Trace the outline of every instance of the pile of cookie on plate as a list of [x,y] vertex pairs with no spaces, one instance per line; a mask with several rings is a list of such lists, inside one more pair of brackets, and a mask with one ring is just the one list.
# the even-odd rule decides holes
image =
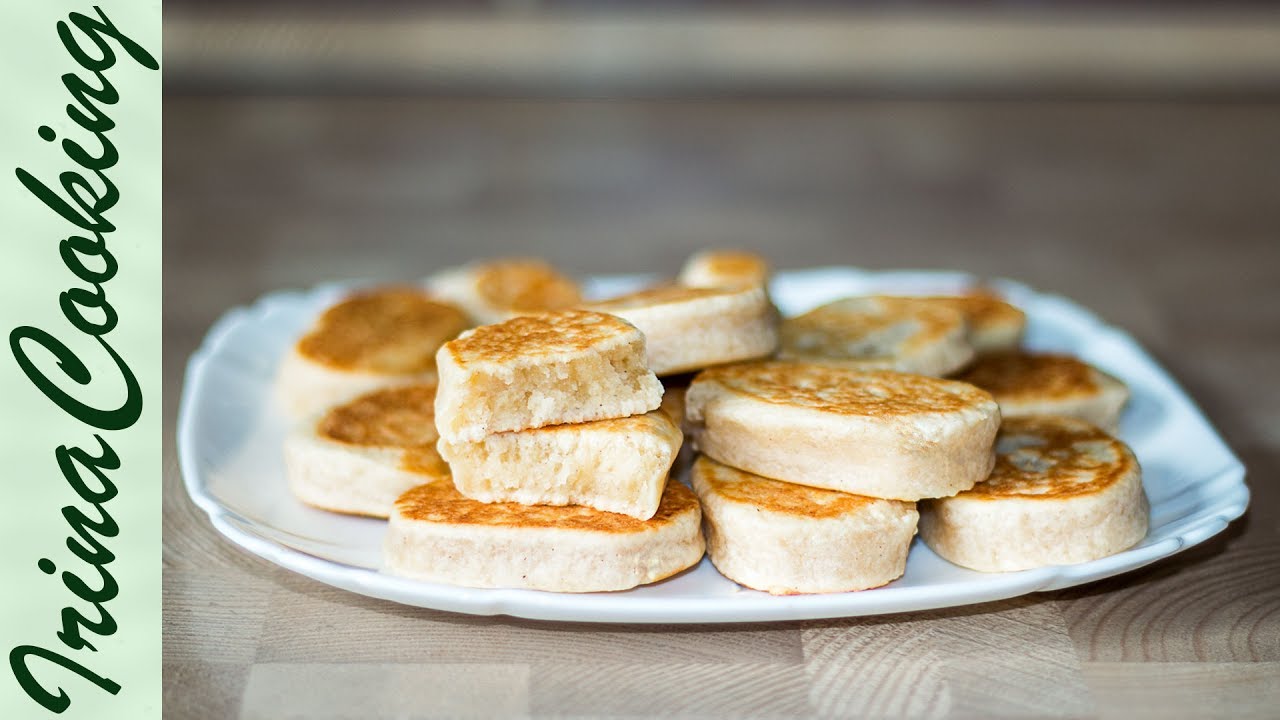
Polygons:
[[[750,252],[710,251],[693,255],[673,281],[613,299],[586,300],[577,284],[542,261],[517,259],[482,262],[435,275],[420,285],[356,290],[320,314],[280,364],[278,401],[297,423],[284,446],[289,487],[300,501],[328,511],[387,518],[384,571],[429,582],[570,592],[622,590],[668,578],[698,563],[705,553],[722,574],[743,586],[776,594],[843,592],[879,587],[901,576],[916,532],[940,556],[963,567],[995,573],[1092,560],[1127,549],[1146,536],[1148,508],[1137,460],[1113,434],[1129,392],[1121,382],[1073,357],[1021,350],[1025,314],[980,286],[958,296],[904,297],[880,295],[844,299],[783,319],[768,296],[768,263]],[[677,479],[687,468],[692,488]]]

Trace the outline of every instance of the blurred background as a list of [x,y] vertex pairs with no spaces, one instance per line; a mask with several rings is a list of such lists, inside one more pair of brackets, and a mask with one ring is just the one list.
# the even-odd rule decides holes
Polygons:
[[182,365],[215,317],[268,291],[339,278],[413,279],[478,256],[541,255],[571,273],[674,272],[686,255],[705,246],[760,250],[782,268],[832,264],[963,269],[1067,294],[1134,333],[1213,410],[1231,404],[1241,412],[1216,415],[1236,437],[1280,441],[1280,384],[1256,381],[1280,365],[1280,73],[1280,10],[1269,3],[1013,2],[536,2],[448,3],[171,0],[165,4],[165,290],[167,405],[175,408]]

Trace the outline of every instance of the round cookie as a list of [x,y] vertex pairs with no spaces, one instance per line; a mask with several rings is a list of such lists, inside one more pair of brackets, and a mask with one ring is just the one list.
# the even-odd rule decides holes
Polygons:
[[430,381],[435,379],[435,354],[442,344],[468,327],[468,320],[460,308],[434,300],[422,291],[412,288],[389,287],[362,291],[351,295],[324,311],[311,328],[291,349],[282,361],[278,374],[278,395],[287,412],[294,417],[306,417],[376,388]]
[[779,358],[836,365],[863,370],[886,370],[941,376],[961,368],[973,358],[974,352],[967,339],[967,326],[964,316],[959,310],[921,298],[886,296],[847,297],[781,322]]
[[759,255],[743,251],[723,250],[709,250],[696,253],[687,260],[678,276],[678,282],[687,287],[743,287],[766,286],[770,270],[768,262]]
[[854,591],[881,586],[903,575],[918,516],[914,503],[872,498],[771,480],[723,465],[703,455],[692,466],[692,483],[703,507],[709,557],[721,573],[742,585],[774,594],[820,593]]
[[991,393],[1000,405],[1003,418],[1060,415],[1079,418],[1114,433],[1117,428],[1121,411],[1130,396],[1127,387],[1119,380],[1071,356],[1059,354],[1012,351],[983,357],[954,379],[970,383]]
[[999,408],[989,394],[966,383],[888,371],[865,372],[824,365],[773,361],[714,368],[697,375],[686,395],[686,413],[698,450],[721,462],[772,479],[875,497],[904,500],[945,496],[968,489],[988,475],[993,463],[993,442],[1000,420]]
[[1149,506],[1142,487],[1140,466],[1128,446],[1087,422],[1063,417],[1011,419],[1002,427],[997,446],[997,462],[990,477],[970,490],[951,497],[920,502],[920,532],[924,541],[939,555],[955,564],[985,572],[1011,571],[1094,560],[1125,550],[1140,541],[1147,533]]
[[472,264],[439,273],[427,280],[427,286],[433,294],[457,304],[465,310],[477,324],[493,324],[519,315],[565,309],[581,302],[581,293],[578,284],[543,261],[535,259],[511,258]]
[[491,434],[476,442],[453,442],[443,439],[436,446],[449,465],[456,488],[465,496],[484,502],[515,502],[527,505],[581,505],[647,520],[657,511],[668,477],[684,439],[678,423],[661,409],[644,414],[582,423],[553,425],[535,429]]
[[516,317],[501,323],[473,328],[441,347],[436,358],[439,381],[436,399],[436,421],[442,437],[454,442],[474,442],[494,433],[644,414],[659,407],[663,391],[661,383],[646,365],[645,337],[634,325],[612,315],[578,309]]
[[286,438],[284,448],[287,481],[293,494],[304,503],[329,511],[386,518],[397,497],[410,488],[449,477],[448,468],[436,449],[437,434],[432,406],[436,386],[432,383],[395,387],[374,391],[331,409],[316,419],[298,425]]
[[649,366],[657,375],[664,376],[700,369],[714,365],[766,357],[777,348],[777,315],[763,286],[732,288],[693,288],[672,285],[657,287],[585,306],[591,310],[613,314],[635,325],[645,334]]
[[1024,312],[990,291],[978,289],[962,295],[925,297],[920,299],[957,310],[964,316],[967,322],[967,340],[979,356],[998,352],[1014,350],[1019,347],[1026,325],[1026,317]]
[[485,588],[523,588],[560,592],[618,591],[661,580],[697,564],[705,552],[699,504],[693,492],[678,482],[668,482],[656,515],[646,521],[580,506],[529,506],[512,503],[483,503],[463,497],[450,483],[435,483],[412,489],[397,499],[384,545],[385,570],[391,574],[433,582]]

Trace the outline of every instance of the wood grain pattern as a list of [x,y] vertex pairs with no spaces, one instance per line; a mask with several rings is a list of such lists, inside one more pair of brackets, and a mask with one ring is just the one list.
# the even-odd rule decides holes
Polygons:
[[[256,577],[233,571],[209,569],[199,572],[173,571],[166,573],[163,591],[165,611],[163,621],[163,650],[165,660],[175,662],[251,663],[255,657],[257,645],[269,607],[270,583]],[[225,628],[220,632],[210,634],[207,630],[211,625]]]
[[265,624],[257,661],[298,662],[323,653],[337,662],[433,662],[444,658],[473,663],[538,663],[576,665],[607,663],[661,664],[671,662],[732,665],[774,662],[800,664],[802,652],[798,630],[788,625],[745,625],[727,629],[718,626],[574,625],[454,614],[376,601],[333,588],[316,588],[310,580],[289,578],[271,598],[270,607],[290,607],[289,614],[270,617]]
[[807,712],[805,671],[799,663],[739,664],[735,665],[686,663],[674,659],[668,663],[607,663],[576,666],[544,663],[534,666],[532,677],[532,713],[539,716],[563,715],[584,717],[617,716],[641,717],[659,714],[694,717],[718,716],[787,718],[805,716]]
[[162,666],[163,691],[162,695],[163,713],[166,717],[215,718],[234,718],[239,716],[242,697],[251,665],[244,663],[212,663],[196,661],[171,662],[166,659]]
[[[1272,380],[1280,363],[1279,267],[1280,103],[1201,104],[1103,103],[736,102],[575,103],[386,98],[205,98],[170,98],[165,106],[165,713],[180,718],[316,716],[375,718],[484,715],[770,717],[1267,717],[1280,701],[1280,388]],[[871,267],[952,267],[1019,280],[1073,297],[1134,334],[1182,381],[1250,467],[1251,513],[1205,545],[1129,574],[1083,587],[967,608],[870,618],[742,626],[598,626],[471,617],[409,608],[331,589],[252,557],[219,537],[182,491],[172,437],[183,364],[217,314],[271,290],[338,277],[412,279],[471,257],[518,252],[541,255],[575,273],[627,270],[672,273],[693,248],[726,243],[762,252],[786,268],[849,262]]]
[[1100,717],[1130,719],[1183,717],[1244,719],[1249,718],[1274,718],[1280,703],[1280,663],[1087,663],[1084,668],[1092,690],[1103,708]]
[[1192,565],[1161,565],[1155,569],[1097,583],[1086,592],[1067,590],[1062,595],[1073,599],[1063,603],[1072,638],[1086,660],[1109,662],[1136,661],[1161,662],[1242,662],[1280,660],[1280,538],[1273,542],[1234,548],[1228,556],[1197,549],[1188,552],[1188,558],[1200,560]]
[[[1077,658],[1059,608],[1038,598],[1023,598],[969,608],[916,613],[907,616],[816,622],[802,632],[810,681],[810,698],[815,710],[825,716],[844,717],[859,714],[886,717],[944,717],[961,715],[1072,717],[1090,714],[1091,707]],[[1009,648],[1034,648],[1034,653],[1010,654]]]
[[302,664],[259,663],[251,667],[239,716],[245,720],[327,719],[364,717],[423,718],[476,718],[521,716],[527,713],[529,705],[529,666],[523,665],[458,664],[436,663],[426,665],[365,663],[353,665],[333,662]]

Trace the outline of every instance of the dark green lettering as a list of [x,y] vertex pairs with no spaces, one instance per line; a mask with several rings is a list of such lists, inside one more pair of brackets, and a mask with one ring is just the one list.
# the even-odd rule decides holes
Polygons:
[[[107,302],[105,293],[99,284],[93,283],[96,292],[83,288],[72,288],[60,294],[59,303],[65,317],[75,327],[85,335],[100,336],[109,333],[117,325],[118,315],[112,306]],[[84,317],[81,308],[93,308],[100,308],[104,314],[101,323],[93,323]]]
[[[101,234],[95,233],[95,239],[79,236],[71,236],[59,242],[59,252],[64,263],[77,277],[86,282],[95,283],[103,283],[113,278],[118,269],[118,263],[107,249]],[[105,265],[103,270],[95,272],[86,268],[79,255],[96,255],[101,256]]]
[[[118,193],[113,184],[104,180],[109,188],[103,198],[99,198],[83,177],[76,173],[68,171],[60,174],[60,180],[64,189],[88,215],[87,218],[24,169],[18,168],[15,172],[18,178],[27,189],[47,206],[68,221],[85,230],[96,233],[107,233],[115,230],[115,225],[101,216],[118,200]],[[87,188],[95,201],[91,207],[77,193],[73,192],[73,187]]]
[[16,679],[29,696],[45,708],[55,713],[62,713],[70,706],[70,698],[61,687],[57,687],[58,695],[51,694],[34,678],[28,665],[28,658],[32,656],[46,660],[72,672],[94,684],[101,689],[113,695],[117,694],[121,688],[119,684],[107,678],[102,677],[80,664],[60,654],[37,646],[23,645],[14,648],[10,654],[10,665]]
[[107,410],[92,407],[72,397],[52,382],[37,368],[27,355],[21,344],[22,340],[31,339],[54,356],[58,366],[67,377],[81,385],[87,385],[92,379],[87,367],[71,350],[47,332],[31,326],[21,326],[10,332],[10,347],[19,365],[32,383],[54,403],[80,421],[104,430],[120,430],[133,425],[141,414],[143,403],[140,387],[136,378],[123,360],[102,337],[95,338],[112,358],[126,385],[126,398],[119,407]]
[[[96,433],[94,437],[99,441],[102,454],[97,457],[91,456],[83,449],[76,447],[59,446],[55,451],[55,457],[65,479],[81,498],[95,504],[108,501],[116,496],[117,489],[98,468],[113,470],[121,468],[119,457],[109,445]],[[102,490],[96,492],[92,491],[85,485],[82,477],[73,464],[73,461],[88,469],[102,484]]]
[[136,42],[119,31],[103,12],[99,6],[93,7],[101,20],[95,20],[82,14],[73,12],[68,14],[68,19],[96,45],[103,57],[96,59],[88,56],[72,36],[70,29],[65,22],[56,23],[58,34],[65,47],[78,64],[87,69],[97,72],[111,68],[115,63],[115,56],[109,44],[103,39],[103,35],[113,38],[135,61],[146,68],[154,70],[159,68],[158,62]]

